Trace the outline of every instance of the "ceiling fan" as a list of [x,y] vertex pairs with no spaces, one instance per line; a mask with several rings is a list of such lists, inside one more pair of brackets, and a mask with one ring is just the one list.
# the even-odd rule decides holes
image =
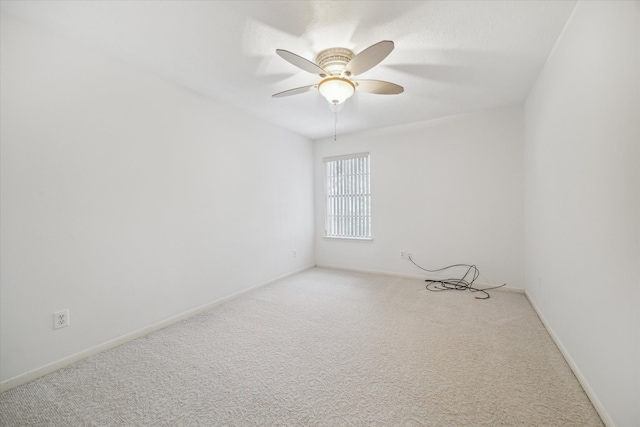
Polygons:
[[352,78],[369,70],[378,64],[389,55],[394,48],[394,42],[385,40],[377,43],[367,48],[356,55],[351,50],[344,48],[330,48],[322,51],[316,56],[315,63],[288,51],[277,48],[276,53],[284,59],[299,68],[310,73],[318,75],[322,80],[316,84],[292,89],[274,94],[272,97],[277,98],[300,94],[316,89],[332,104],[337,105],[342,103],[357,91],[375,94],[399,94],[405,91],[403,87],[393,83],[377,80],[353,80]]

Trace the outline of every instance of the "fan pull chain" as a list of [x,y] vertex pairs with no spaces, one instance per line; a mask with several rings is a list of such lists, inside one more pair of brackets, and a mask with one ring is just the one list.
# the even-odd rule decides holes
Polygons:
[[335,111],[334,114],[334,141],[337,141],[337,111]]

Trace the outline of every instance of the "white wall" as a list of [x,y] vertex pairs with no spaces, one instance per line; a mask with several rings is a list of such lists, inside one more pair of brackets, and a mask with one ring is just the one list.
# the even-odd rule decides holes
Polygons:
[[[1,242],[0,379],[4,381],[179,314],[313,264],[313,201],[312,142],[303,138],[245,116],[87,48],[3,15],[1,23],[1,74],[0,78],[1,136]],[[71,327],[53,331],[52,312],[70,308]]]
[[[474,263],[481,270],[480,282],[492,284],[506,283],[513,287],[523,288],[523,156],[523,128],[521,107],[507,107],[493,110],[467,114],[351,135],[339,135],[337,142],[332,139],[316,141],[315,150],[316,204],[316,262],[321,265],[413,275],[422,273],[408,261],[400,259],[399,254],[403,249],[411,252],[417,263],[429,269],[434,269],[457,263]],[[324,240],[324,198],[322,161],[323,157],[370,151],[372,174],[372,242]]]
[[640,106],[640,2],[579,2],[528,98],[525,108],[526,290],[581,373],[612,423],[618,426],[637,426],[640,421],[640,281],[638,277],[640,254]]

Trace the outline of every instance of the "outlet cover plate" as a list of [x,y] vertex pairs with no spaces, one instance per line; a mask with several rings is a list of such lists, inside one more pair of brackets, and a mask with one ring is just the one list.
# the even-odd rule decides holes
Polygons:
[[58,311],[53,313],[53,325],[54,329],[58,329],[69,326],[70,322],[69,321],[69,309]]

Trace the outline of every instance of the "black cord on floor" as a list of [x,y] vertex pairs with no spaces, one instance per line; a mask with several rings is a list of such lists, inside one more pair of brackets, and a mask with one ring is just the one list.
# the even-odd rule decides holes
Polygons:
[[475,296],[476,299],[489,299],[490,295],[487,291],[492,289],[496,289],[505,286],[505,284],[489,288],[480,289],[472,286],[473,284],[479,276],[479,270],[475,265],[465,264],[456,264],[445,267],[439,269],[431,270],[424,268],[419,265],[409,256],[408,259],[417,267],[427,272],[433,273],[442,271],[456,267],[463,267],[468,268],[462,278],[457,279],[453,278],[449,279],[439,280],[426,279],[425,282],[427,282],[426,289],[434,292],[454,290],[463,291],[468,290],[472,292],[480,292],[483,296]]

